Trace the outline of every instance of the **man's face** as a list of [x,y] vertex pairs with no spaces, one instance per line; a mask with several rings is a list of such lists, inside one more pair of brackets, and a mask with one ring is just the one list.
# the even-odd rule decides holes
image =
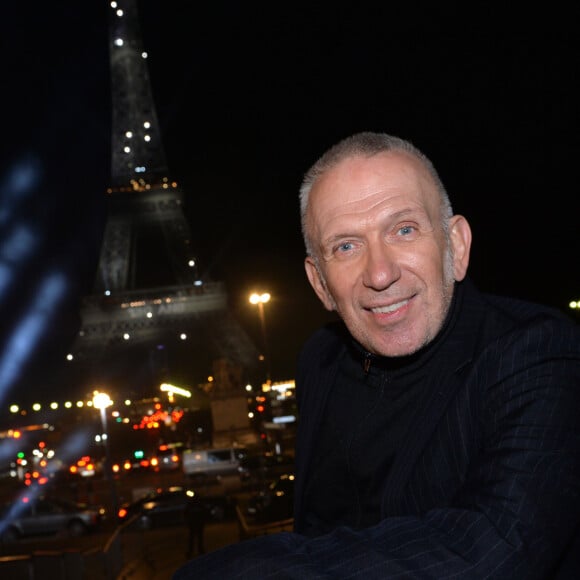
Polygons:
[[310,194],[307,226],[319,265],[310,257],[305,258],[305,266],[309,281],[326,308],[337,311],[353,335],[370,353],[386,356],[401,356],[413,353],[432,340],[442,326],[451,301],[454,281],[463,279],[467,268],[471,236],[468,224],[462,216],[454,216],[449,222],[449,243],[444,233],[440,207],[440,197],[433,179],[419,161],[405,152],[386,152],[369,157],[356,156],[348,158],[326,172],[315,182]]

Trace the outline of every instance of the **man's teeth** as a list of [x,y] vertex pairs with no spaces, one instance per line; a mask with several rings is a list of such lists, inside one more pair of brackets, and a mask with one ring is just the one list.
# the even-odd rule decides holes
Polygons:
[[389,313],[394,311],[403,306],[407,303],[407,299],[403,301],[399,302],[388,306],[373,308],[370,310],[374,313],[382,314],[383,313]]

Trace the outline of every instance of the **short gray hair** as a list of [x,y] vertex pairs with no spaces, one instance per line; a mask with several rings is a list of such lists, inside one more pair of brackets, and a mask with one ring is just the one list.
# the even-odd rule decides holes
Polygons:
[[432,177],[440,195],[441,207],[441,216],[444,229],[447,236],[448,219],[454,214],[449,197],[436,169],[426,155],[408,141],[398,137],[383,133],[369,132],[361,132],[348,137],[338,142],[325,152],[310,168],[305,174],[299,192],[300,212],[302,233],[307,255],[314,256],[312,244],[307,231],[306,218],[310,192],[314,184],[327,170],[331,169],[347,158],[358,156],[371,157],[382,152],[395,151],[406,152],[420,161]]

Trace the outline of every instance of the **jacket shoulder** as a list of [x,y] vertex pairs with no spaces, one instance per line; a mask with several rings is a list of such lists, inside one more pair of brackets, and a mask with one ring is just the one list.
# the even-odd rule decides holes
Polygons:
[[348,339],[349,335],[345,325],[342,321],[334,321],[324,325],[315,331],[305,342],[300,352],[298,360],[298,365],[299,369],[313,359],[322,360],[327,357],[335,355],[345,344]]

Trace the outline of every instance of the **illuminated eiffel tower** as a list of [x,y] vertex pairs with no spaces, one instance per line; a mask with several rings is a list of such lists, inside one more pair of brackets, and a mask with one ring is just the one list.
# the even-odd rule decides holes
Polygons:
[[136,0],[118,0],[111,4],[109,44],[112,86],[112,146],[111,187],[107,190],[108,212],[98,269],[92,294],[84,298],[81,310],[81,328],[72,350],[74,364],[87,370],[92,383],[100,381],[121,392],[143,394],[165,381],[180,381],[189,385],[216,372],[216,361],[222,361],[216,386],[225,391],[239,387],[257,367],[259,355],[255,346],[229,313],[226,292],[223,283],[202,279],[190,238],[190,228],[183,211],[184,193],[169,177],[139,28]]

